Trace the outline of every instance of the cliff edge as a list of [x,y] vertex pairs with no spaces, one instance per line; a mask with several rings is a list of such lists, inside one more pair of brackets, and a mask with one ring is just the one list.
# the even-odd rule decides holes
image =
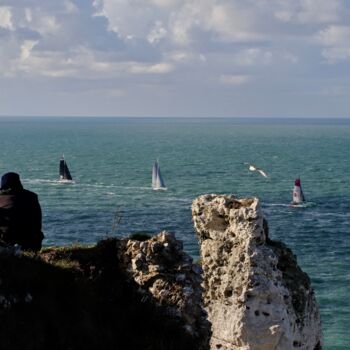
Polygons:
[[[189,282],[186,278],[194,279],[193,286],[199,286],[201,276],[192,270],[192,263],[186,269],[180,265],[189,257],[181,251],[176,254],[172,250],[180,244],[170,235],[162,234],[145,243],[134,240],[110,238],[101,241],[95,246],[79,246],[46,248],[36,255],[13,248],[0,248],[0,350],[24,349],[29,350],[81,350],[96,349],[113,350],[117,349],[140,350],[176,350],[180,349],[193,350],[202,349],[208,342],[208,338],[201,337],[200,319],[195,312],[202,312],[196,306],[193,311],[189,310],[189,302],[195,302],[199,291],[186,294],[184,288]],[[132,278],[132,247],[149,246],[154,250],[141,256],[150,258],[148,267],[136,263],[138,273],[150,277],[142,279]],[[166,260],[167,249],[162,252],[162,246],[169,247],[171,256]],[[163,269],[151,263],[163,261]],[[172,268],[185,276],[184,280],[180,279]],[[160,292],[152,294],[149,289]]]
[[79,246],[47,248],[36,254],[21,251],[15,247],[9,248],[0,247],[0,349],[53,350],[123,349],[166,350],[238,350],[319,350],[322,346],[320,318],[315,296],[308,277],[297,264],[296,258],[284,244],[268,239],[268,228],[257,199],[238,199],[232,196],[206,195],[193,200],[192,211],[194,224],[200,244],[201,256],[201,266],[195,264],[190,256],[183,251],[182,243],[172,233],[162,232],[152,237],[107,238],[94,246]]
[[192,205],[192,212],[194,224],[200,244],[203,271],[204,303],[212,328],[211,349],[234,350],[238,349],[263,350],[318,350],[322,348],[321,322],[317,303],[308,276],[300,268],[293,253],[283,243],[271,241],[268,237],[268,228],[257,198],[239,199],[233,196],[217,195],[205,195],[197,198]]

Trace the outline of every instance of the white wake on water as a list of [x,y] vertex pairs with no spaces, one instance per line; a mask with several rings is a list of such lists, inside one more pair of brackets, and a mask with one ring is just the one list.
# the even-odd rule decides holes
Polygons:
[[23,183],[32,184],[53,184],[57,185],[66,184],[68,183],[75,184],[75,181],[63,182],[57,179],[58,180],[40,179],[23,179],[22,181]]
[[290,203],[264,203],[263,206],[268,207],[285,207],[302,208],[309,208],[317,206],[318,205],[314,202],[307,202],[295,205],[294,205]]

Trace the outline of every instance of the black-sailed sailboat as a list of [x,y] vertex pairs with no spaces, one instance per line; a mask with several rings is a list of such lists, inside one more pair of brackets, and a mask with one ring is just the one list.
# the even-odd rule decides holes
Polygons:
[[60,159],[59,168],[59,172],[60,182],[72,182],[72,180],[73,180],[66,162],[63,154],[62,157]]

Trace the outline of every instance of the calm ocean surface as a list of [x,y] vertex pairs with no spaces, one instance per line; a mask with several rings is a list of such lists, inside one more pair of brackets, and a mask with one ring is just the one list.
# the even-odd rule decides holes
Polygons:
[[[0,172],[15,171],[20,174],[25,187],[37,193],[43,209],[44,221],[45,245],[67,245],[73,243],[92,243],[108,235],[125,235],[139,231],[157,233],[163,230],[173,231],[184,242],[185,250],[194,257],[198,258],[198,248],[191,220],[190,203],[198,195],[208,193],[232,193],[238,196],[258,196],[269,223],[271,238],[283,240],[295,253],[301,266],[311,277],[321,308],[326,350],[350,349],[350,224],[350,120],[187,119],[67,118],[2,118],[0,120]],[[289,207],[294,179],[300,175],[306,199],[315,203],[311,208],[298,209]],[[157,157],[169,191],[157,192],[151,190],[151,167]],[[76,183],[72,184],[57,183],[59,158],[63,153]],[[248,170],[244,162],[255,164],[265,170],[271,177],[266,179]],[[116,232],[112,226],[115,213],[123,217]]]

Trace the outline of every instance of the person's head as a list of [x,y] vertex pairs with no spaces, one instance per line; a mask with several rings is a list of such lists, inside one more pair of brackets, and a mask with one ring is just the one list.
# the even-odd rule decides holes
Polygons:
[[23,189],[22,183],[21,183],[20,179],[19,174],[12,172],[7,172],[9,173],[5,173],[1,178],[1,190],[5,190],[10,189],[15,190],[19,190]]

